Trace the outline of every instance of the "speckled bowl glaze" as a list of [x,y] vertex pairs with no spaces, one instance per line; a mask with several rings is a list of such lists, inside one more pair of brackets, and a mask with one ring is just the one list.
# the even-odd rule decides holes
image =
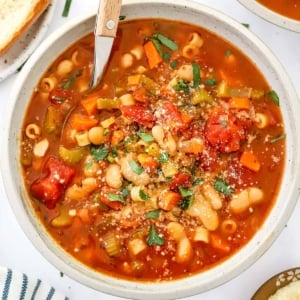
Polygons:
[[299,32],[300,32],[300,21],[295,20],[284,16],[279,14],[264,6],[255,0],[238,0],[238,2],[239,2],[249,10],[255,14],[268,21],[279,26],[292,31]]
[[102,292],[132,299],[176,299],[193,295],[206,291],[222,284],[236,276],[252,264],[268,249],[279,234],[288,220],[297,200],[300,186],[298,172],[300,168],[299,137],[297,133],[300,129],[300,118],[296,115],[300,110],[299,102],[295,91],[285,71],[269,49],[244,26],[221,13],[210,8],[191,1],[181,0],[170,1],[166,0],[124,0],[121,13],[126,19],[151,17],[178,20],[196,24],[214,32],[224,39],[228,40],[242,50],[257,66],[264,74],[271,87],[276,90],[281,100],[281,107],[284,119],[287,137],[287,147],[285,171],[282,181],[282,187],[275,205],[264,224],[250,242],[241,250],[229,259],[215,267],[197,275],[166,282],[133,282],[110,277],[94,271],[88,268],[71,257],[58,246],[47,233],[34,214],[24,187],[19,160],[20,134],[24,112],[31,97],[33,89],[44,72],[57,56],[77,40],[93,30],[95,18],[93,14],[84,16],[64,25],[43,42],[23,68],[12,90],[10,105],[6,114],[5,127],[2,131],[2,146],[1,165],[4,182],[8,198],[18,221],[28,237],[39,251],[58,269],[79,282]]

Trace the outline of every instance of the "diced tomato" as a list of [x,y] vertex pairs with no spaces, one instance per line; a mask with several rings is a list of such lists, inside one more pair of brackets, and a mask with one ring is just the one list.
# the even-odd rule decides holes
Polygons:
[[128,106],[123,106],[120,108],[122,112],[123,116],[130,120],[138,123],[147,127],[153,127],[156,120],[156,119],[153,113],[150,109],[145,106],[139,105],[126,105]]
[[61,104],[67,100],[68,100],[72,99],[73,95],[73,91],[68,89],[58,88],[53,90],[52,90],[49,95],[49,99],[53,104],[57,104],[57,105]]
[[108,196],[110,194],[117,194],[119,190],[111,188],[107,186],[103,186],[101,190],[100,197],[101,202],[102,202],[114,210],[120,210],[124,205],[122,202],[118,201],[111,201]]
[[32,184],[30,188],[31,194],[36,198],[46,205],[47,208],[51,209],[55,208],[57,202],[61,196],[62,194],[62,187],[57,181],[53,181],[53,179],[46,177],[47,178],[43,178],[39,179]]
[[65,164],[65,163],[54,157],[50,157],[46,163],[44,168],[47,173],[45,177],[40,178],[33,182],[30,188],[32,195],[46,205],[47,208],[52,209],[55,207],[59,199],[60,199],[65,188],[68,186],[75,174],[75,169]]
[[200,165],[204,170],[205,171],[215,171],[217,170],[219,166],[218,161],[218,153],[215,148],[212,147],[208,145],[206,145],[200,156]]
[[174,177],[169,183],[169,186],[171,190],[176,190],[180,186],[185,188],[190,186],[191,184],[191,175],[187,173],[177,173]]
[[258,183],[255,180],[254,172],[242,166],[238,157],[236,157],[236,158],[228,160],[227,163],[228,164],[227,168],[228,170],[226,179],[227,179],[229,185],[235,186],[237,189],[242,188],[246,186],[254,185]]
[[151,97],[149,97],[149,92],[146,88],[142,87],[139,88],[133,91],[133,97],[136,101],[144,103],[149,103],[151,101]]
[[174,103],[170,101],[166,101],[159,106],[156,111],[156,115],[162,124],[164,124],[169,127],[172,132],[176,133],[181,132],[188,128],[191,121],[192,121],[192,117],[187,117],[189,116],[185,113],[181,113],[180,111]]
[[218,107],[213,110],[208,119],[206,123],[205,130],[205,136],[211,146],[215,147],[221,152],[227,152],[225,153],[233,152],[239,150],[241,140],[245,138],[245,132],[243,127],[236,122],[236,117],[231,113],[226,111],[220,107]]

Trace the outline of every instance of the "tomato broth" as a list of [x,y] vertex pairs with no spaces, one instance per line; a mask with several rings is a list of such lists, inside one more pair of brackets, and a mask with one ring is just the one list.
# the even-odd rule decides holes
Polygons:
[[300,21],[300,1],[298,0],[279,0],[275,1],[269,0],[257,0],[257,1],[275,12],[287,17]]
[[282,178],[285,159],[285,134],[278,96],[249,58],[229,42],[206,30],[190,24],[159,19],[121,20],[107,71],[95,89],[89,90],[93,59],[93,35],[89,34],[73,44],[55,60],[39,81],[33,94],[24,118],[20,158],[24,171],[24,179],[36,213],[48,232],[61,247],[75,258],[94,270],[121,278],[147,281],[170,280],[196,274],[223,262],[247,244],[266,219],[276,199]]

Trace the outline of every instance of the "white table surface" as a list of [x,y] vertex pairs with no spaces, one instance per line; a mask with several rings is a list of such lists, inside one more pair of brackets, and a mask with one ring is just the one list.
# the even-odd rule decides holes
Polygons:
[[[20,227],[6,197],[2,181],[0,182],[0,265],[9,267],[25,273],[31,276],[39,278],[53,286],[69,297],[72,300],[93,299],[122,299],[104,294],[84,286],[65,275],[61,276],[60,271],[51,265],[33,246]],[[299,238],[300,220],[300,203],[298,203],[289,221],[279,237],[258,261],[240,275],[229,282],[207,292],[194,296],[188,299],[205,299],[209,300],[224,299],[238,300],[249,299],[260,285],[269,277],[283,270],[291,267],[300,266],[300,242]],[[263,40],[273,51],[286,69],[299,95],[300,95],[300,33],[294,33],[278,27],[265,21],[248,11],[235,0],[197,0],[197,1],[222,11],[242,23],[250,23],[250,30]],[[54,17],[48,33],[52,32],[70,19],[92,10],[97,11],[98,0],[73,0],[69,16],[65,18],[61,17],[65,1],[57,0],[57,4]],[[5,110],[5,106],[9,104],[9,94],[18,75],[14,74],[0,83],[0,126],[2,130],[3,115]]]

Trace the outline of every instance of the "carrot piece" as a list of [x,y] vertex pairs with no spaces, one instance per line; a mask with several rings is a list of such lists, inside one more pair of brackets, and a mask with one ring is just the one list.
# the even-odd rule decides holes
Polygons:
[[153,42],[150,40],[151,41],[147,41],[144,45],[144,49],[148,62],[150,69],[152,69],[162,62],[163,59],[162,58],[156,48]]
[[84,130],[88,130],[98,124],[98,120],[87,116],[76,113],[74,114],[73,114],[70,120],[70,122],[71,128],[75,129],[79,131]]
[[189,124],[193,119],[194,117],[191,115],[187,113],[183,112],[182,111],[181,116],[183,123]]
[[150,102],[151,98],[147,95],[147,91],[148,92],[146,88],[142,87],[141,87],[137,89],[133,92],[132,96],[133,95],[134,100],[135,100],[142,103],[146,103]]
[[114,146],[118,144],[124,139],[125,135],[124,131],[122,130],[117,130],[113,131],[111,139],[111,146]]
[[232,97],[229,101],[229,108],[236,109],[244,109],[249,110],[250,108],[250,102],[249,98],[243,97]]
[[261,166],[259,161],[256,155],[251,152],[247,150],[245,150],[242,154],[240,158],[240,163],[245,167],[253,171],[257,172],[260,170],[260,166]]
[[225,253],[226,253],[230,252],[231,248],[228,242],[224,239],[219,235],[219,234],[212,232],[210,234],[210,242],[212,246],[212,247]]
[[78,210],[77,213],[77,214],[84,223],[90,223],[91,219],[89,214],[89,210],[86,208],[82,208]]
[[160,198],[158,202],[158,206],[162,209],[166,211],[170,211],[178,204],[181,199],[181,195],[178,193],[170,191],[165,191],[167,192],[162,193]]
[[150,170],[151,172],[156,170],[158,168],[159,164],[159,163],[156,158],[151,155],[144,153],[140,153],[137,158],[142,167]]
[[82,100],[81,103],[81,104],[85,110],[88,115],[90,116],[95,114],[97,109],[97,99],[100,97],[96,95],[93,95],[88,97],[87,98]]

